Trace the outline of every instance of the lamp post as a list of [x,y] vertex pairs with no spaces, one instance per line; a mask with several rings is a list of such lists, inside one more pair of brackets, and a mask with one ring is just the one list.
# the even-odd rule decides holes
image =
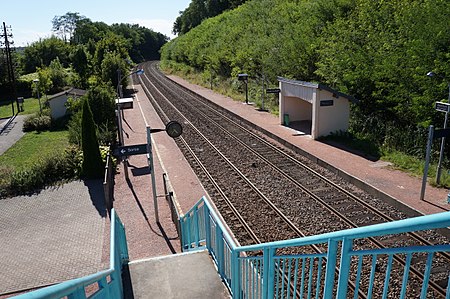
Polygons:
[[117,94],[119,98],[122,98],[123,96],[122,90],[120,85],[124,79],[128,77],[134,75],[132,74],[137,74],[139,75],[144,74],[144,70],[142,69],[137,69],[137,70],[132,72],[126,76],[123,77],[122,78],[120,69],[117,70],[118,74],[118,82],[116,90]]
[[[436,176],[436,184],[440,184],[441,171],[442,165],[443,156],[445,143],[445,137],[442,137],[441,142],[440,152]],[[427,73],[427,76],[432,77],[439,77],[445,80],[445,78],[431,71]],[[448,111],[445,112],[444,129],[448,128],[447,127],[448,113]],[[446,81],[449,91],[448,99],[448,103],[450,103],[450,82]]]
[[[139,69],[130,73],[127,76],[121,77],[121,73],[119,68],[118,71],[118,82],[116,90],[118,98],[118,99],[122,98],[122,91],[120,87],[120,85],[124,79],[134,74],[136,74],[140,75],[144,73],[144,69]],[[117,106],[119,134],[119,141],[120,145],[124,145],[123,133],[122,128],[122,119],[121,110],[121,106],[118,102]]]
[[39,89],[39,79],[34,79],[33,81],[36,85],[37,94],[39,105],[41,115],[42,113],[42,109],[40,100]]

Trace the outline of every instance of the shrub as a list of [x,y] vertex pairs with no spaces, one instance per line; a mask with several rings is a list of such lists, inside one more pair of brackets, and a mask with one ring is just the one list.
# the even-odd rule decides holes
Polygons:
[[96,130],[91,109],[87,100],[84,100],[82,114],[82,145],[83,155],[82,172],[82,176],[83,176],[89,179],[100,178],[103,176],[104,170],[104,165],[100,153],[98,141],[96,134]]
[[31,115],[24,120],[23,129],[24,132],[35,131],[41,131],[50,130],[52,122],[51,117],[47,115]]
[[64,153],[56,156],[50,156],[43,159],[27,169],[15,171],[6,168],[4,174],[0,178],[0,196],[3,197],[30,193],[34,191],[56,183],[78,178],[80,173],[82,156],[80,151],[76,146],[71,146],[66,149]]

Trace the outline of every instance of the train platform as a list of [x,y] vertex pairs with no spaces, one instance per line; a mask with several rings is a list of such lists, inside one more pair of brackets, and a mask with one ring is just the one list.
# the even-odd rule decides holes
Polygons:
[[437,188],[427,184],[424,200],[420,200],[422,178],[416,177],[390,167],[388,163],[380,160],[374,161],[365,157],[323,142],[314,140],[294,129],[280,125],[278,116],[259,110],[254,106],[239,102],[208,89],[188,82],[179,77],[171,75],[170,78],[179,84],[197,93],[260,128],[279,142],[294,146],[321,164],[338,172],[357,186],[367,184],[376,195],[391,201],[408,214],[413,216],[438,213],[450,210],[450,205],[447,201],[448,190],[444,188]]
[[[151,178],[146,155],[133,155],[128,158],[129,167],[126,171],[122,163],[118,166],[119,172],[115,175],[114,198],[113,206],[125,226],[129,257],[128,273],[124,282],[124,291],[127,298],[226,298],[230,298],[229,292],[221,281],[213,263],[207,252],[188,254],[182,253],[179,237],[175,225],[172,221],[170,207],[164,196],[163,173],[167,176],[167,188],[171,191],[181,211],[185,213],[203,196],[207,194],[173,139],[164,132],[151,133],[155,177],[156,179],[157,211],[159,222],[156,217]],[[153,129],[166,127],[154,110],[140,85],[134,85],[135,92],[132,109],[124,110],[123,127],[125,146],[147,143],[147,126]],[[104,258],[108,257],[108,246],[104,246]]]

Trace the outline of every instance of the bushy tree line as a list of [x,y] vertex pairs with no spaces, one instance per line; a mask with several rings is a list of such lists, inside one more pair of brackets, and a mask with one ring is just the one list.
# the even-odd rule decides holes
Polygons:
[[[187,65],[201,72],[211,72],[221,77],[235,79],[238,73],[244,72],[254,77],[263,74],[272,84],[276,84],[276,76],[324,83],[357,98],[360,102],[352,107],[351,132],[368,138],[380,145],[404,151],[410,151],[424,148],[426,127],[430,124],[441,126],[444,114],[435,111],[433,102],[448,99],[448,88],[447,83],[450,79],[450,2],[445,0],[305,0],[301,1],[285,0],[249,1],[235,9],[208,20],[165,45],[162,50],[163,65],[178,64]],[[432,78],[425,76],[429,70],[443,76]]]
[[[88,88],[91,82],[109,82],[115,87],[118,82],[117,70],[120,69],[123,75],[127,73],[132,63],[137,63],[142,61],[159,59],[159,49],[169,38],[162,34],[138,25],[124,24],[118,24],[108,25],[102,22],[95,22],[77,13],[69,12],[62,16],[55,16],[52,21],[55,36],[44,38],[32,43],[14,55],[16,62],[16,73],[19,95],[28,95],[36,87],[32,85],[32,80],[38,76],[21,78],[21,76],[35,72],[39,73],[39,80],[43,79],[39,86],[41,93],[54,93],[62,90],[65,86],[70,85],[82,88]],[[12,90],[9,83],[4,62],[0,59],[0,89],[3,95],[1,100],[12,97]],[[123,85],[128,83],[124,80]]]
[[245,0],[192,0],[188,7],[184,11],[180,11],[179,14],[180,14],[175,21],[173,27],[173,34],[183,34],[187,32],[193,28],[199,25],[203,20],[216,16],[225,11],[231,9],[235,8],[240,5],[247,1]]

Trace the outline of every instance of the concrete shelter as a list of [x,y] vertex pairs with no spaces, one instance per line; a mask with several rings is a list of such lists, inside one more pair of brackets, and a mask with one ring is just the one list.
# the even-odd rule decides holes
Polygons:
[[356,102],[356,99],[351,96],[342,93],[322,84],[299,81],[278,77],[280,91],[279,96],[279,116],[280,124],[297,129],[301,134],[310,135],[312,139],[316,139],[321,136],[325,136],[337,131],[347,131],[349,126],[350,106],[350,102]]

